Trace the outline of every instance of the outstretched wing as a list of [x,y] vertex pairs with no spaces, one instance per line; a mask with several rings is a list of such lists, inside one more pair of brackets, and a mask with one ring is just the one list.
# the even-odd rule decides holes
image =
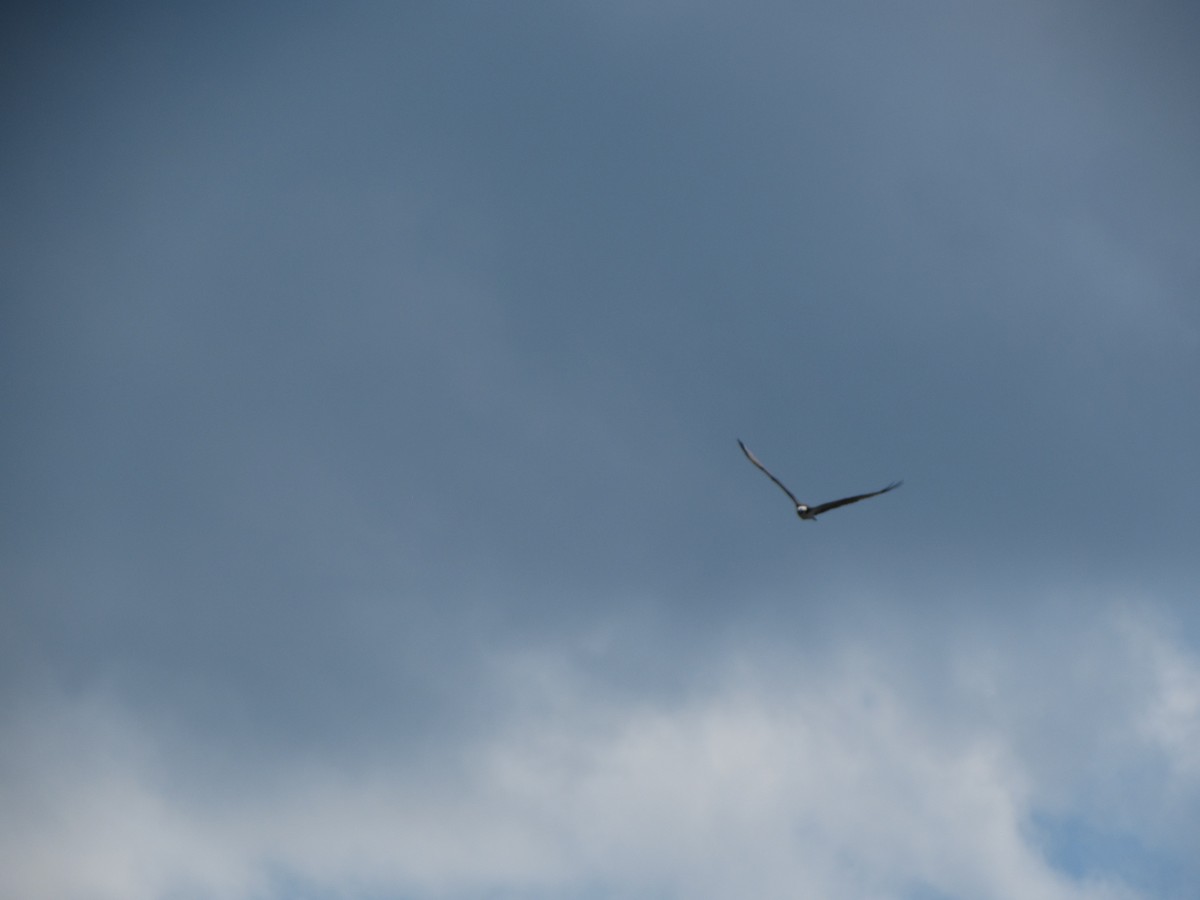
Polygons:
[[904,482],[898,481],[890,484],[881,490],[845,498],[825,503],[809,510],[810,514],[814,516],[819,515],[830,510],[834,509],[886,493],[900,486]]
[[[771,479],[792,501],[795,506],[799,507],[801,504],[787,487],[774,476],[751,452],[740,439],[737,440],[739,446],[744,454],[749,460],[754,465]],[[848,500],[843,502],[853,502]]]

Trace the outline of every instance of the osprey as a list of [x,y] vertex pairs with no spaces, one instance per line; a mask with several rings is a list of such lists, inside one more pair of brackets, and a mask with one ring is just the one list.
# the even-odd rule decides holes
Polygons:
[[900,486],[902,481],[893,482],[884,488],[873,492],[848,497],[811,507],[798,501],[794,494],[758,460],[739,438],[738,443],[742,451],[749,461],[771,479],[790,499],[794,505],[797,515],[804,520],[816,520],[818,515],[833,509],[883,494]]

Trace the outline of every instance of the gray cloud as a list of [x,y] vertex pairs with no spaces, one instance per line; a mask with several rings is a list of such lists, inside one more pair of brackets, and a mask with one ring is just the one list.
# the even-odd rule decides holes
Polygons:
[[[710,662],[711,686],[668,701],[616,695],[575,661],[600,652],[604,636],[496,656],[493,671],[508,713],[493,730],[439,758],[401,766],[386,755],[348,766],[338,757],[287,762],[237,791],[188,790],[175,749],[102,696],[35,706],[6,762],[15,786],[5,805],[13,851],[6,869],[10,887],[26,896],[163,896],[179,890],[247,897],[267,892],[279,872],[318,893],[340,883],[361,891],[400,890],[427,896],[479,896],[493,889],[529,895],[587,896],[590,891],[718,897],[740,889],[766,897],[811,893],[830,897],[915,895],[1094,898],[1177,895],[1122,884],[1157,847],[1183,860],[1199,826],[1194,806],[1200,780],[1190,733],[1200,726],[1200,664],[1155,624],[1131,618],[1127,607],[1101,602],[1070,646],[1027,645],[979,632],[943,643],[936,659],[913,665],[917,628],[844,639],[803,657],[778,638],[729,648]],[[1066,814],[1117,836],[1136,833],[1147,844],[1079,876],[1048,855],[1045,824]],[[79,864],[65,867],[39,849],[48,838]],[[1046,617],[1023,616],[1025,628]]]
[[[824,895],[949,896],[1174,896],[1192,882],[1196,828],[1195,545],[1197,349],[1193,92],[1187,11],[1163,3],[1141,18],[1106,5],[797,9],[767,2],[747,10],[638,4],[597,10],[172,12],[15,20],[4,31],[3,323],[0,699],[15,801],[2,847],[21,895],[303,894],[672,893],[784,893],[789,879]],[[803,497],[820,500],[906,478],[888,498],[804,524],[736,451],[741,436]]]

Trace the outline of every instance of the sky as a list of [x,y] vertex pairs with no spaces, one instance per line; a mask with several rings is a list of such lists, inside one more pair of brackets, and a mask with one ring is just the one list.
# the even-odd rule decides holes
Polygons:
[[[841,900],[1182,900],[1200,883],[1200,302],[1199,14],[1187,3],[1062,0],[616,3],[132,4],[5,10],[0,49],[0,895],[40,900],[714,900],[735,897]],[[810,505],[905,480],[901,490],[805,522],[738,450],[739,438]]]

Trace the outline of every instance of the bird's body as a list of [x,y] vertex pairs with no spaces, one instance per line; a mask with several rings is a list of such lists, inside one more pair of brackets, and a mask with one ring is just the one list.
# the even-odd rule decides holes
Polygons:
[[900,486],[902,481],[894,482],[882,489],[872,492],[848,497],[811,507],[799,501],[792,492],[759,461],[739,438],[738,443],[745,456],[787,495],[794,505],[797,514],[802,520],[815,521],[817,516],[833,509],[886,493]]

